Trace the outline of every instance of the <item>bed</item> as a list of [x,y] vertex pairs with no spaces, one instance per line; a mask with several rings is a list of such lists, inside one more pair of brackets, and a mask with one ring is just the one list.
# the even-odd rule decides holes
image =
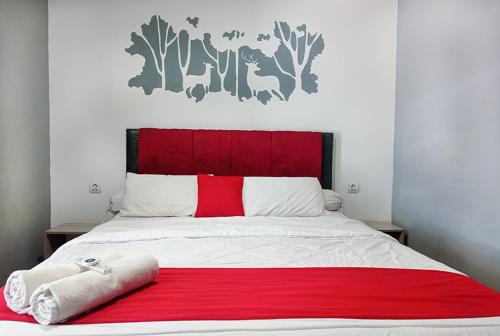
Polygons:
[[[234,269],[363,268],[441,271],[454,274],[460,273],[401,244],[391,237],[370,228],[362,222],[349,218],[340,212],[324,210],[319,217],[222,217],[208,218],[174,217],[139,218],[117,216],[88,233],[65,244],[40,266],[71,261],[80,256],[111,251],[125,253],[148,252],[157,258],[161,268],[222,269]],[[196,138],[191,130],[153,130],[150,141],[154,144],[151,154],[141,149],[141,138],[138,130],[127,130],[127,170],[133,172],[192,174],[199,172],[207,173],[276,176],[316,176],[325,188],[332,188],[333,135],[317,133],[312,137],[308,132],[282,132],[273,140],[274,134],[267,132],[247,133],[243,131],[204,131]],[[307,335],[500,335],[500,316],[477,318],[380,319],[358,318],[314,318],[177,320],[123,323],[107,323],[64,325],[44,327],[36,324],[13,321],[0,321],[0,335],[208,335],[212,336],[231,335],[281,335],[293,333]],[[301,144],[314,149],[309,152],[297,150]],[[390,287],[396,285],[389,281],[383,285]],[[196,143],[203,145],[196,150]],[[177,163],[172,165],[173,155]],[[195,158],[210,158],[204,161]]]

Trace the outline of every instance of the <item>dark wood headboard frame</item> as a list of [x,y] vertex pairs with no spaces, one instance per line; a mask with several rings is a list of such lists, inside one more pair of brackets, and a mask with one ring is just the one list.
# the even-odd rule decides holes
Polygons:
[[[322,176],[320,182],[324,189],[333,189],[334,184],[333,181],[333,164],[334,142],[334,137],[333,133],[328,133],[322,132],[322,148],[323,152],[322,157]],[[126,172],[138,173],[138,129],[126,129]]]

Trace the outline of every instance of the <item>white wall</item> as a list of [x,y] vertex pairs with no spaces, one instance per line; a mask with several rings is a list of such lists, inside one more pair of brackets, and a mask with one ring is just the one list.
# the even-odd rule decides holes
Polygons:
[[398,31],[398,48],[394,194],[393,216],[395,223],[410,230],[410,247],[469,275],[500,291],[500,221],[498,214],[500,195],[498,188],[500,184],[500,92],[500,22],[498,18],[500,2],[485,0],[470,1],[466,0],[422,0],[418,1],[402,0],[399,4]]
[[[347,210],[349,215],[360,218],[389,219],[391,214],[394,105],[395,97],[395,53],[397,0],[363,0],[273,1],[195,0],[191,1],[73,0],[59,1],[49,0],[49,57],[50,81],[52,226],[69,221],[91,221],[104,219],[108,197],[123,186],[125,166],[125,129],[143,127],[310,130],[335,132],[337,144],[335,180],[338,191],[345,193],[347,182],[360,182],[362,193],[348,197]],[[254,100],[242,103],[227,94],[210,94],[200,104],[187,100],[183,94],[161,93],[157,91],[148,97],[140,89],[127,87],[128,80],[142,71],[143,58],[127,54],[124,49],[130,46],[130,35],[155,14],[159,14],[177,27],[188,16],[199,16],[201,29],[219,34],[228,29],[252,30],[272,33],[273,20],[282,20],[298,25],[306,22],[309,30],[324,33],[325,51],[313,62],[313,71],[319,75],[319,93],[311,95],[294,93],[289,102],[271,102],[267,107]],[[88,185],[95,182],[102,183],[103,193],[98,195],[88,193]]]
[[39,0],[8,0],[0,2],[0,228],[0,253],[3,257],[0,263],[0,283],[4,283],[8,275],[16,269],[29,269],[37,263],[38,257],[42,255],[42,242],[43,232],[50,224],[49,157],[49,107],[47,35],[47,3]]

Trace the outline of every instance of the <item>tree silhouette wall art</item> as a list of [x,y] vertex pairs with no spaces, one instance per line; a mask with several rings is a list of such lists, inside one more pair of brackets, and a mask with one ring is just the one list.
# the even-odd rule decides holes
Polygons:
[[318,92],[318,75],[311,71],[312,62],[324,51],[324,42],[322,34],[309,32],[305,23],[294,28],[287,22],[274,21],[273,33],[260,33],[256,36],[251,37],[234,28],[214,37],[209,33],[200,31],[198,27],[200,21],[198,17],[186,17],[186,26],[178,31],[158,15],[154,15],[147,24],[141,25],[141,31],[131,33],[132,45],[124,50],[131,55],[141,55],[144,59],[144,65],[141,73],[129,80],[128,86],[142,88],[146,95],[151,95],[155,89],[185,94],[187,98],[200,102],[210,93],[227,93],[241,101],[255,98],[263,104],[267,104],[272,99],[286,102],[297,89],[310,94]]

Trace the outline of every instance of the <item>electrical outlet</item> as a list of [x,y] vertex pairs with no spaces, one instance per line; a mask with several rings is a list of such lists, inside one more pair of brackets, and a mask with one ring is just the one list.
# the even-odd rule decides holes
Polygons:
[[89,186],[89,193],[94,193],[96,194],[101,193],[101,188],[99,184],[95,183],[90,185]]
[[349,183],[348,186],[348,193],[359,193],[360,189],[360,187],[358,183]]

